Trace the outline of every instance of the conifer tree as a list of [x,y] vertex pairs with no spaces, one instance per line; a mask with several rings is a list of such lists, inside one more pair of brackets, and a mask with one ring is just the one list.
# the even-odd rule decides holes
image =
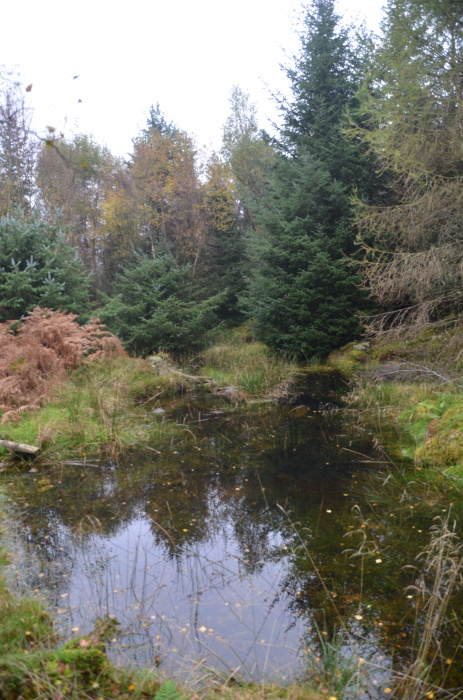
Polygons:
[[283,123],[277,142],[277,155],[273,169],[273,177],[258,216],[263,233],[256,238],[258,268],[250,283],[250,290],[246,302],[249,312],[255,318],[258,336],[274,348],[306,356],[323,355],[354,337],[358,327],[356,312],[362,298],[354,271],[346,263],[346,257],[354,252],[354,234],[351,224],[352,210],[350,196],[355,187],[366,192],[371,170],[358,145],[345,136],[345,113],[355,94],[357,69],[347,30],[339,27],[339,19],[334,10],[334,0],[314,0],[307,9],[301,40],[301,52],[288,72],[292,88],[292,102],[281,104]]
[[358,222],[366,253],[363,264],[365,284],[381,304],[383,312],[371,320],[372,331],[419,332],[426,326],[448,320],[461,320],[463,311],[463,228],[461,214],[463,199],[463,138],[461,129],[463,114],[463,25],[461,0],[388,0],[382,29],[384,36],[373,57],[370,82],[373,89],[362,89],[361,107],[365,114],[365,127],[357,129],[357,134],[377,156],[387,186],[380,189],[369,206],[361,205],[358,210]]
[[58,224],[52,224],[42,221],[36,214],[27,217],[18,211],[13,215],[0,218],[0,322],[11,319],[17,319],[37,306],[69,311],[84,317],[90,308],[89,299],[90,279],[84,272],[76,250],[67,243],[67,237]]

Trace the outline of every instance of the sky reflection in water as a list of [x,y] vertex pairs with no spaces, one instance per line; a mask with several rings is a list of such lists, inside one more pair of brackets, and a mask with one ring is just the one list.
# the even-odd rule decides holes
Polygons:
[[[90,632],[97,618],[110,613],[121,623],[123,634],[110,647],[114,658],[175,671],[188,678],[200,664],[245,678],[291,677],[300,668],[306,644],[317,645],[316,624],[331,636],[340,612],[357,642],[356,652],[379,660],[391,652],[406,657],[414,620],[413,606],[403,588],[414,579],[403,568],[422,548],[432,516],[447,506],[437,494],[431,507],[419,508],[413,488],[399,503],[396,489],[384,483],[383,466],[358,457],[369,448],[346,429],[339,414],[317,412],[332,399],[325,386],[313,386],[297,407],[259,407],[245,412],[219,407],[224,413],[207,415],[207,407],[181,406],[174,421],[181,412],[195,436],[156,455],[133,456],[112,465],[93,467],[73,466],[43,474],[8,474],[4,480],[15,541],[14,581],[39,596],[45,594],[67,636]],[[359,558],[351,555],[364,539],[369,542],[361,583]]]

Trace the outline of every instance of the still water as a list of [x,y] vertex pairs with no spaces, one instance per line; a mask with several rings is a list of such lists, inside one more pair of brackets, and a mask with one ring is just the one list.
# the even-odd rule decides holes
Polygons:
[[[374,683],[386,683],[392,654],[398,664],[407,662],[418,628],[416,598],[405,588],[416,580],[419,553],[425,548],[434,516],[447,513],[451,500],[457,517],[462,499],[457,484],[441,484],[437,474],[393,465],[385,454],[376,450],[343,410],[337,410],[334,380],[311,378],[292,405],[278,406],[259,404],[245,408],[220,401],[210,402],[189,398],[149,420],[170,420],[182,426],[179,440],[156,451],[127,456],[113,463],[72,464],[30,472],[22,470],[2,474],[3,505],[9,517],[12,585],[47,600],[65,638],[90,632],[98,618],[110,614],[121,624],[121,633],[109,646],[115,661],[154,666],[187,679],[210,669],[245,680],[269,678],[288,679],[303,671],[309,648],[318,652],[320,634],[331,640],[334,630],[344,627],[350,638],[345,654],[355,654],[380,670]],[[443,644],[453,663],[445,672],[449,685],[460,683],[461,635],[456,599]]]

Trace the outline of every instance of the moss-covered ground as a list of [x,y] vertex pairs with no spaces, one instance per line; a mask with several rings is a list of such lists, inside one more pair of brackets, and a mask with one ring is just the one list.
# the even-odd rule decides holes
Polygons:
[[456,340],[451,333],[437,334],[427,332],[418,338],[383,342],[353,343],[330,356],[323,369],[340,371],[350,383],[350,389],[346,397],[347,406],[353,411],[353,423],[370,430],[393,459],[408,458],[414,460],[417,466],[428,466],[442,469],[448,474],[463,479],[463,378],[463,366],[460,359],[449,353],[449,348],[456,344]]

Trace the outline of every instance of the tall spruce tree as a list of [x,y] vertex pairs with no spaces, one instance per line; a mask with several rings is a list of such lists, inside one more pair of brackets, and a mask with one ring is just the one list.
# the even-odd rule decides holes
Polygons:
[[354,251],[354,234],[351,224],[352,207],[350,196],[354,189],[367,190],[371,171],[357,144],[345,136],[345,113],[355,94],[358,70],[349,39],[348,31],[340,27],[333,0],[313,0],[306,11],[299,55],[288,72],[292,87],[293,101],[282,103],[283,123],[277,142],[277,155],[273,168],[272,184],[268,187],[258,218],[261,228],[260,235],[255,236],[258,263],[246,301],[249,312],[255,319],[258,336],[274,348],[306,356],[323,355],[353,338],[358,330],[357,309],[362,300],[355,273],[345,260]]

